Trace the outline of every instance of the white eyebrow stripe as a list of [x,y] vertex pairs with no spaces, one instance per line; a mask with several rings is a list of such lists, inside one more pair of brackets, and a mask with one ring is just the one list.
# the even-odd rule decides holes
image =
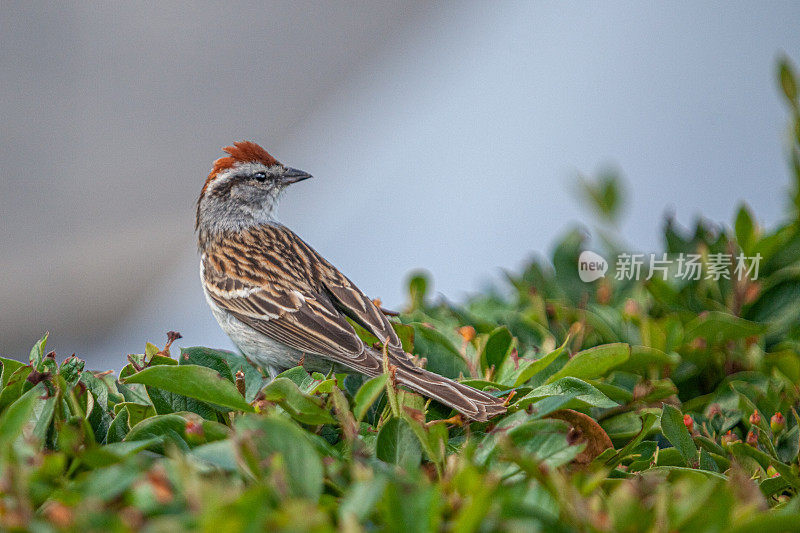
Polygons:
[[261,163],[253,162],[237,162],[231,167],[218,173],[212,181],[208,184],[207,192],[210,191],[231,179],[235,176],[242,174],[253,174],[257,172],[269,172],[272,167],[269,167]]

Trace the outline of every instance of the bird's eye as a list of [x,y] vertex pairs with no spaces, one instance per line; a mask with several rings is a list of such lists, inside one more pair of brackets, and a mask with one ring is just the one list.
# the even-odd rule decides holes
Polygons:
[[261,182],[265,181],[266,179],[266,173],[264,172],[256,172],[251,176],[255,179]]

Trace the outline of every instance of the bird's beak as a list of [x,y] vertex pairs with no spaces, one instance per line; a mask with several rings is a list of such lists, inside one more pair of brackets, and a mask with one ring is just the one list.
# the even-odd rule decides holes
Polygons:
[[309,173],[296,169],[289,167],[287,167],[285,172],[282,174],[281,179],[284,184],[289,185],[312,177]]

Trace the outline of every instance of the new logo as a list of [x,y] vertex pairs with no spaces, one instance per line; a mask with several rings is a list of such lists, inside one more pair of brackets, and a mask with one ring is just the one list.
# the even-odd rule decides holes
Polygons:
[[584,282],[591,282],[605,276],[608,269],[608,263],[603,257],[596,253],[588,250],[581,253],[578,260],[578,271],[580,279]]

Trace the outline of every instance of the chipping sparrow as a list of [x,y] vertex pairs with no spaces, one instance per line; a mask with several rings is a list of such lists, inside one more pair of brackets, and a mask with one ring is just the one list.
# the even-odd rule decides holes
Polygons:
[[326,372],[333,368],[338,371],[357,372],[371,377],[383,373],[383,356],[381,351],[365,345],[345,318],[349,318],[368,330],[387,346],[389,364],[396,367],[396,382],[451,407],[471,419],[483,421],[506,411],[501,399],[415,366],[383,312],[347,278],[290,230],[275,220],[275,208],[281,194],[288,185],[312,177],[307,173],[284,166],[254,142],[238,142],[223,150],[230,155],[215,161],[197,203],[196,226],[201,257],[201,277],[206,298],[217,321],[248,359],[266,368],[273,377],[282,371],[302,363],[306,369]]

